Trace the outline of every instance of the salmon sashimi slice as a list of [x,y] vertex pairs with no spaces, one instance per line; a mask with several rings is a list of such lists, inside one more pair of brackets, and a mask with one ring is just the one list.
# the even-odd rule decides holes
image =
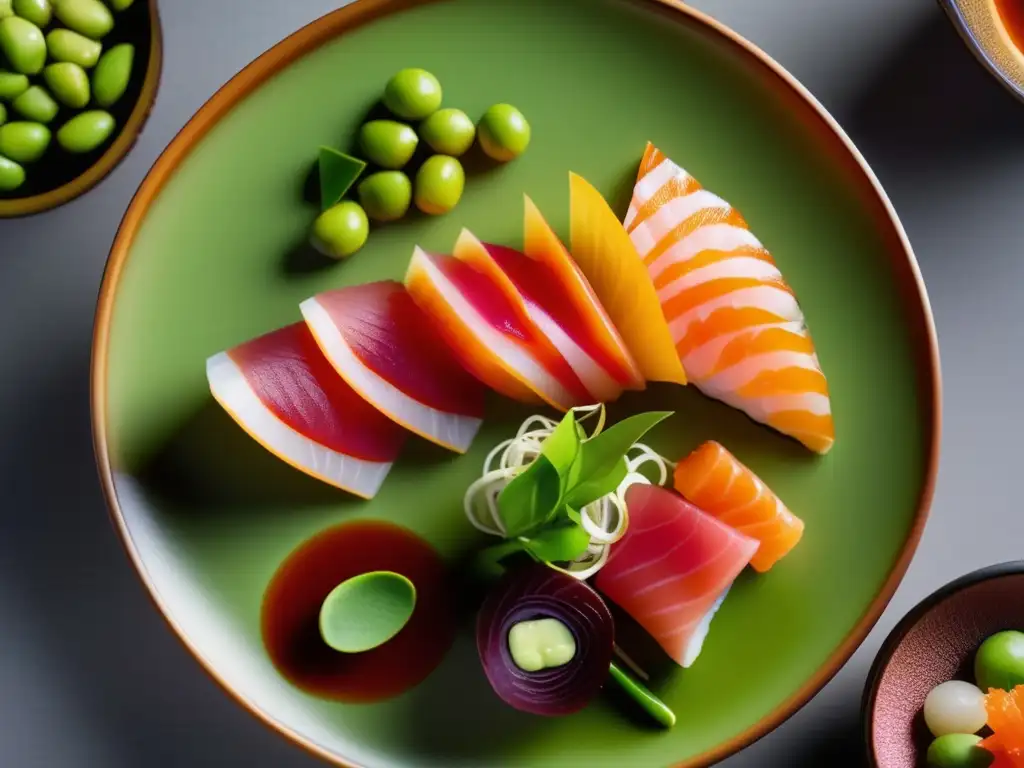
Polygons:
[[583,388],[582,396],[586,402],[608,402],[617,398],[623,388],[593,356],[601,351],[587,335],[548,269],[541,263],[533,261],[518,251],[503,246],[481,242],[465,230],[458,240],[453,255],[484,273],[502,292],[510,302],[520,307],[531,324],[534,336],[548,340],[553,350],[563,359]]
[[207,376],[213,397],[250,436],[279,458],[311,476],[365,498],[372,498],[383,483],[407,436],[407,432],[378,411],[341,379],[323,356],[306,324],[299,322],[210,357],[207,362]]
[[654,638],[670,657],[683,667],[690,667],[699,655],[712,620],[734,580],[755,554],[759,545],[757,541],[726,525],[670,491],[646,484],[636,484],[628,487],[625,498],[629,517],[629,527],[624,538],[612,546],[609,559],[597,576],[596,586],[635,619]]
[[677,464],[674,474],[674,486],[685,498],[722,522],[757,540],[761,544],[751,560],[752,567],[759,572],[766,572],[797,545],[803,535],[804,525],[756,475],[720,444],[714,441],[707,441]]
[[572,316],[581,327],[580,332],[590,340],[592,357],[624,388],[637,390],[644,389],[645,382],[637,364],[617,329],[608,315],[587,279],[532,200],[524,195],[524,254],[544,271],[550,299],[548,303],[563,310],[559,317]]
[[435,329],[467,370],[496,391],[523,402],[545,402],[564,411],[587,400],[586,390],[566,362],[546,339],[539,336],[521,305],[517,305],[482,272],[466,261],[428,253],[417,247],[411,261],[405,284],[412,298],[431,320]]
[[398,424],[442,446],[461,453],[467,450],[482,423],[485,391],[482,385],[462,368],[401,284],[395,281],[382,281],[329,291],[308,299],[300,305],[303,316],[323,354],[341,377],[367,401]]
[[687,377],[663,313],[652,281],[643,265],[629,236],[606,201],[596,189],[580,176],[570,173],[570,236],[572,256],[620,334],[646,380],[687,384]]
[[835,433],[828,387],[800,306],[768,250],[754,236],[743,217],[724,200],[709,190],[648,142],[624,225],[654,285],[676,349],[689,378],[706,394],[746,412],[751,417],[801,441],[815,452],[826,453],[834,442]]

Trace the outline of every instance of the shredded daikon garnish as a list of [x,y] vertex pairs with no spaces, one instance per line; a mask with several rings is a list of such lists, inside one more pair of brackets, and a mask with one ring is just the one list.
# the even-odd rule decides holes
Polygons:
[[[638,442],[632,446],[626,456],[627,474],[615,491],[580,509],[581,525],[590,537],[590,544],[581,556],[560,569],[582,581],[599,572],[607,560],[610,546],[625,535],[628,525],[628,512],[625,501],[626,490],[633,484],[642,483],[663,485],[668,481],[669,470],[674,464],[643,443]],[[542,443],[558,427],[558,422],[542,415],[532,415],[521,424],[515,436],[498,444],[485,458],[482,476],[470,485],[464,497],[465,512],[469,520],[477,529],[494,536],[506,537],[498,506],[498,496],[511,480],[528,467],[540,453]],[[603,404],[573,408],[578,423],[585,426],[588,421],[596,418],[596,424],[584,440],[592,439],[603,431],[606,421],[606,411]],[[646,465],[654,465],[654,478],[640,471]]]

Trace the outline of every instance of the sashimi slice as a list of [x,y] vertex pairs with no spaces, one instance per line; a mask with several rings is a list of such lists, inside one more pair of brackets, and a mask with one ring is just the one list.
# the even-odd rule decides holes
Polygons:
[[406,439],[406,432],[363,399],[336,374],[321,352],[305,323],[299,322],[212,356],[207,362],[207,374],[211,393],[228,414],[251,436],[267,450],[298,469],[325,482],[368,499],[377,493]]
[[606,201],[595,188],[580,176],[570,173],[571,243],[572,256],[587,279],[633,356],[644,378],[648,380],[686,384],[687,378],[664,316],[653,284],[637,254],[629,236]]
[[994,733],[982,741],[981,745],[1001,758],[1009,766],[1017,766],[1024,768],[1024,686],[1017,686],[1012,692],[999,689],[990,689],[985,696],[985,705],[988,716],[987,725]]
[[469,264],[454,258],[430,254],[416,247],[404,282],[412,298],[431,320],[434,328],[445,340],[457,358],[468,371],[496,391],[523,402],[537,402],[538,398],[563,410],[586,401],[586,392],[567,364],[548,342],[535,332],[528,318],[482,273]]
[[805,526],[756,475],[720,444],[714,441],[707,441],[677,464],[674,474],[674,486],[685,498],[722,522],[759,541],[760,546],[750,562],[756,571],[765,572],[795,547],[802,537]]
[[300,309],[322,352],[340,376],[367,401],[398,424],[442,446],[461,453],[468,449],[482,422],[484,411],[484,388],[462,368],[401,284],[395,281],[382,281],[324,292],[303,302]]
[[834,441],[834,428],[828,387],[798,302],[767,249],[756,238],[741,215],[724,200],[704,188],[694,178],[648,142],[624,225],[652,280],[682,364],[691,380],[706,394],[746,412],[751,417],[797,439],[816,452],[827,453]]
[[628,488],[625,499],[629,517],[629,527],[624,538],[612,546],[609,559],[597,576],[597,587],[635,619],[661,646],[670,657],[683,667],[690,667],[699,655],[713,616],[736,577],[749,562],[758,549],[758,542],[717,520],[670,491],[646,484],[635,484]]
[[560,377],[569,377],[564,362],[572,372],[567,384],[582,402],[608,402],[618,398],[623,388],[593,356],[602,352],[585,333],[550,272],[544,265],[533,261],[518,251],[499,245],[483,243],[465,229],[459,237],[453,252],[454,257],[472,266],[487,277],[503,294],[510,304],[516,307],[530,327],[533,337],[550,342],[543,345],[543,355],[550,370],[561,372]]
[[593,345],[593,356],[623,388],[640,390],[645,386],[644,378],[626,344],[605,310],[590,284],[559,238],[530,198],[525,196],[524,221],[524,255],[546,270],[544,285],[550,285],[551,299],[557,297],[556,306],[565,308],[566,313],[571,312]]

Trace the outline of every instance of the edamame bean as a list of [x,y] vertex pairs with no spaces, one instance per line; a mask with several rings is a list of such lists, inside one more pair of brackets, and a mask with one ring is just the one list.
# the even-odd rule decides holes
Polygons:
[[359,200],[369,217],[377,221],[385,222],[400,219],[409,209],[412,199],[412,185],[407,175],[400,171],[381,171],[370,175],[358,185]]
[[109,108],[119,100],[124,94],[129,82],[132,69],[135,49],[132,44],[120,44],[110,49],[102,55],[92,75],[92,92],[96,102],[103,107]]
[[9,72],[0,70],[0,100],[7,101],[12,100],[28,89],[30,84],[28,77],[22,74]]
[[51,137],[51,132],[45,125],[31,122],[9,122],[0,127],[0,154],[18,163],[30,163],[36,161],[43,155],[50,143]]
[[87,69],[97,65],[102,49],[102,44],[70,30],[64,29],[55,29],[46,34],[46,44],[50,57],[56,61],[73,63]]
[[13,191],[22,185],[25,180],[25,172],[21,165],[1,155],[0,156],[0,191]]
[[428,117],[419,127],[419,132],[422,139],[437,153],[457,157],[465,153],[472,145],[476,131],[474,124],[465,112],[453,108],[439,109]]
[[78,154],[91,152],[106,142],[114,130],[115,122],[112,116],[107,112],[96,110],[92,110],[79,114],[67,122],[57,131],[57,140],[61,147],[69,152]]
[[369,225],[365,211],[356,203],[351,201],[344,201],[323,212],[315,221],[311,235],[311,243],[319,251],[328,257],[340,259],[352,255],[364,245],[368,237]]
[[435,215],[443,214],[454,208],[459,201],[464,190],[465,176],[461,163],[455,158],[442,155],[434,155],[426,160],[417,173],[415,183],[415,205],[424,213]]
[[386,84],[383,100],[386,107],[397,116],[411,120],[423,120],[440,107],[442,100],[442,88],[436,77],[428,71],[417,68],[407,68],[396,73]]
[[108,0],[108,3],[114,11],[121,12],[126,10],[133,4],[133,0]]
[[927,750],[926,761],[931,768],[987,768],[994,758],[991,753],[979,745],[981,737],[971,734],[949,734],[935,739]]
[[395,170],[404,167],[413,156],[419,141],[415,131],[409,126],[392,120],[374,120],[364,124],[360,131],[360,145],[367,159],[383,168]]
[[508,104],[495,104],[486,111],[480,121],[478,128],[478,134],[481,146],[486,154],[497,161],[506,162],[515,158],[525,151],[531,139],[531,129],[523,114],[516,108]]
[[54,9],[56,17],[67,27],[86,36],[95,40],[99,40],[108,34],[114,26],[114,19],[109,9],[98,0],[54,0]]
[[38,74],[42,69],[46,59],[46,44],[41,30],[33,23],[16,15],[0,20],[0,49],[12,67],[17,71],[26,75]]
[[52,18],[52,8],[49,0],[13,0],[13,8],[14,14],[27,20],[39,27],[44,27],[48,25]]
[[49,124],[56,116],[59,110],[58,104],[42,86],[33,85],[17,98],[12,104],[13,108],[27,119],[38,123]]
[[90,85],[88,76],[83,68],[76,64],[69,62],[58,62],[47,66],[44,70],[44,79],[50,91],[57,100],[69,107],[75,109],[82,109],[88,105],[90,98]]

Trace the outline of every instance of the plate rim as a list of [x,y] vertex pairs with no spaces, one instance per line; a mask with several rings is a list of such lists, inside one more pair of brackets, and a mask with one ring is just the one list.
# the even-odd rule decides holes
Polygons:
[[[356,0],[311,22],[279,41],[239,71],[199,108],[159,156],[134,195],[116,233],[104,271],[95,316],[90,376],[93,443],[102,489],[113,526],[152,603],[182,645],[222,690],[264,725],[310,754],[340,768],[367,768],[328,751],[295,730],[280,723],[225,680],[168,613],[131,536],[116,493],[107,435],[107,366],[110,328],[118,285],[135,236],[151,204],[195,145],[231,110],[265,82],[303,56],[340,36],[382,17],[442,0]],[[907,235],[892,204],[866,160],[830,113],[795,77],[759,47],[714,18],[678,0],[616,0],[651,8],[674,23],[689,23],[734,48],[809,107],[816,118],[857,167],[878,202],[904,259],[893,259],[894,266],[906,266],[907,274],[894,273],[894,281],[913,296],[922,326],[914,335],[915,374],[924,377],[918,388],[925,395],[921,403],[927,430],[924,480],[914,516],[903,545],[881,587],[858,621],[813,675],[769,713],[728,740],[675,764],[673,768],[704,768],[733,755],[776,729],[813,698],[842,668],[874,627],[902,580],[917,549],[927,520],[937,480],[941,431],[941,371],[935,323],[922,275]]]

